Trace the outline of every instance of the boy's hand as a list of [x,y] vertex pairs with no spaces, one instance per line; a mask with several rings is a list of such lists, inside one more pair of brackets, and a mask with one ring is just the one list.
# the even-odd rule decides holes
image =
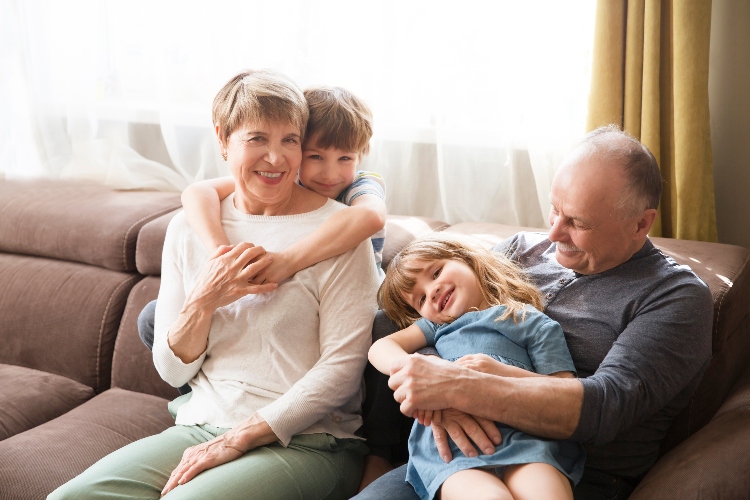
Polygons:
[[272,283],[280,283],[294,275],[296,271],[291,259],[287,256],[285,252],[267,252],[273,259],[271,263],[257,274],[249,283],[257,285]]

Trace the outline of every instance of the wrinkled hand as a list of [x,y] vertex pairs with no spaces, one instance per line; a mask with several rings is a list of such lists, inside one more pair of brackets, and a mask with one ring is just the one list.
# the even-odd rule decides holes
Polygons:
[[437,412],[433,415],[432,428],[433,435],[439,453],[444,462],[448,463],[453,459],[448,439],[452,440],[461,451],[468,457],[476,457],[478,453],[475,445],[486,454],[492,454],[495,450],[495,446],[501,444],[501,435],[494,422],[480,417],[476,417],[454,409],[450,408]]
[[193,290],[190,294],[191,298],[202,297],[206,299],[216,308],[225,306],[249,294],[256,294],[270,292],[278,286],[275,282],[262,285],[252,283],[255,276],[273,262],[273,257],[265,252],[263,247],[255,246],[251,243],[243,242],[233,247],[227,246],[221,246],[203,267]]
[[462,368],[435,356],[423,356],[419,354],[413,354],[395,361],[391,368],[391,374],[389,380],[389,386],[394,392],[394,397],[400,404],[401,413],[407,416],[412,416],[418,410],[437,410],[452,407],[449,400],[453,391],[457,389],[457,384]]
[[179,464],[173,471],[161,494],[163,496],[176,487],[188,482],[201,472],[236,459],[246,453],[231,436],[230,431],[212,440],[186,449]]
[[466,355],[455,361],[455,364],[475,371],[502,376],[507,376],[507,365],[506,365],[486,354],[473,354],[469,355]]
[[289,278],[295,274],[291,261],[284,252],[266,252],[272,258],[272,262],[258,273],[250,282],[258,285],[272,283],[280,283]]

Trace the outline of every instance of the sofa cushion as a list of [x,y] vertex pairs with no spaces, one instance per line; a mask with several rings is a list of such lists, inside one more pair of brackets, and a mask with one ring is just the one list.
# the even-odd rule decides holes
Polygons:
[[162,380],[154,366],[151,353],[142,342],[138,334],[137,323],[138,316],[145,305],[157,297],[160,283],[160,278],[151,276],[145,278],[134,287],[129,295],[126,307],[121,322],[115,345],[112,368],[112,386],[120,388],[154,395],[169,399],[173,399],[178,396],[177,390]]
[[95,183],[53,181],[47,180],[20,181],[0,181],[0,250],[0,251],[48,257],[85,263],[119,271],[134,271],[136,242],[139,230],[144,224],[157,217],[181,206],[179,194],[166,192],[117,190]]
[[750,490],[750,424],[750,368],[740,379],[725,403],[710,422],[688,440],[660,459],[641,482],[630,498],[634,500],[647,500],[654,499],[677,500],[697,498],[746,499]]
[[387,219],[386,228],[386,238],[383,253],[382,267],[385,269],[395,255],[405,246],[410,242],[415,239],[435,231],[441,231],[449,226],[447,223],[433,219],[424,217],[388,215]]
[[35,500],[43,498],[59,486],[82,472],[104,456],[134,441],[163,431],[175,423],[167,409],[167,401],[154,396],[112,388],[56,419],[0,442],[0,497],[19,500]]
[[116,334],[130,289],[141,277],[82,264],[42,258],[0,253],[0,336],[2,340],[0,351],[0,363],[22,366],[63,376],[88,386],[99,392],[109,387],[111,371],[111,358]]
[[172,218],[180,211],[176,210],[156,218],[143,226],[139,232],[136,247],[136,267],[139,273],[146,275],[160,275],[162,254],[163,246],[167,227]]
[[23,367],[0,364],[0,434],[0,441],[53,419],[63,414],[95,396],[93,389],[65,377]]

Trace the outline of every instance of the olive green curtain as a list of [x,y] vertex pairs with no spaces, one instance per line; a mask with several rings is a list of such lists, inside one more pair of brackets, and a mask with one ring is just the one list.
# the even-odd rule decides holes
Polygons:
[[651,235],[708,241],[717,241],[708,93],[708,74],[711,7],[711,0],[598,0],[587,126],[588,130],[610,123],[618,124],[648,147],[657,158],[665,184],[659,214],[651,231]]

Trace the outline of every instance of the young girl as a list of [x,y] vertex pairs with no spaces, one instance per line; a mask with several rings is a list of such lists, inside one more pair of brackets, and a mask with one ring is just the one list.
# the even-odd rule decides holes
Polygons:
[[[436,236],[416,240],[403,249],[391,262],[379,292],[380,307],[404,329],[376,342],[369,351],[370,362],[383,373],[388,374],[395,360],[425,347],[435,347],[441,357],[476,369],[481,365],[482,371],[516,377],[545,375],[572,377],[574,368],[561,327],[541,312],[542,305],[539,291],[526,281],[521,271],[506,258],[464,241],[443,236]],[[467,457],[452,443],[453,460],[445,464],[439,455],[429,425],[436,417],[431,411],[418,411],[409,440],[410,455],[406,478],[422,499],[433,499],[439,490],[442,500],[457,498],[522,498],[573,499],[571,484],[581,479],[585,455],[581,445],[571,441],[559,441],[535,437],[497,422],[503,440],[493,454]],[[459,359],[472,354],[487,355],[482,363]]]

